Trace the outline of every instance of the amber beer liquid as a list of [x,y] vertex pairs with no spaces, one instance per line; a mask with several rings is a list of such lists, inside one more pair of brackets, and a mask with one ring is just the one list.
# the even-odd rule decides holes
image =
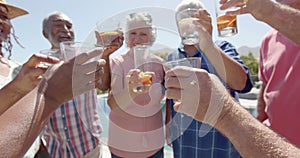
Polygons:
[[238,33],[237,28],[237,19],[236,15],[234,16],[225,15],[221,15],[217,17],[217,21],[218,33],[220,37],[225,37],[234,35]]
[[138,86],[135,90],[134,88],[134,92],[144,92],[149,91],[149,89],[152,84],[152,75],[150,74],[148,74],[144,72],[140,72],[139,76],[142,78],[142,82],[143,86],[139,87]]
[[118,41],[120,37],[119,36],[119,32],[115,31],[109,31],[105,32],[101,32],[100,35],[102,39],[103,45],[110,48],[113,47],[119,47],[119,41]]

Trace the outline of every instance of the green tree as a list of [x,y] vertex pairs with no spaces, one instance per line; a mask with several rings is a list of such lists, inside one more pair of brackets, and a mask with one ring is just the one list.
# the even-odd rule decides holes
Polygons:
[[108,93],[108,89],[107,91],[103,91],[97,88],[96,91],[97,89],[97,94],[103,94]]
[[168,52],[159,51],[155,51],[157,52],[154,52],[154,54],[160,57],[165,60],[168,54]]
[[258,61],[253,55],[250,51],[248,55],[249,56],[243,56],[242,54],[241,58],[244,62],[246,66],[248,66],[249,69],[252,77],[253,82],[254,81],[258,81]]

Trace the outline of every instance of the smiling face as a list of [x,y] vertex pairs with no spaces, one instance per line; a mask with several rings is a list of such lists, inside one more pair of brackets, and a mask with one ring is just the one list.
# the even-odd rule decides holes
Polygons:
[[143,27],[145,28],[137,28],[131,29],[126,32],[126,42],[128,47],[131,48],[132,48],[137,45],[145,44],[147,45],[151,44],[152,34],[151,36],[151,31],[148,26],[147,28]]
[[10,19],[8,17],[8,12],[6,8],[7,7],[5,7],[1,5],[0,6],[0,43],[6,40],[8,37],[10,33],[11,27],[12,27],[10,21]]
[[75,38],[74,32],[73,25],[70,18],[63,14],[54,14],[49,16],[48,20],[44,21],[43,32],[45,38],[47,38],[52,45],[52,48],[54,48],[58,49],[59,47],[59,43],[65,41],[74,41],[74,36]]
[[126,20],[125,37],[125,41],[128,47],[132,49],[134,47],[137,45],[152,45],[154,42],[156,38],[156,29],[154,25],[152,25],[152,19],[151,15],[145,12],[139,12],[137,13],[132,13],[127,16]]

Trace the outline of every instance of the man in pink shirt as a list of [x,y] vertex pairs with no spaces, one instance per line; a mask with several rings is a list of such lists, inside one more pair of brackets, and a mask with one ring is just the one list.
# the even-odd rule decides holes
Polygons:
[[[297,93],[300,86],[299,78],[297,78],[300,68],[300,47],[285,36],[280,33],[276,30],[271,30],[265,37],[262,43],[260,53],[260,68],[259,76],[263,83],[261,87],[258,99],[257,114],[257,119],[269,125],[273,130],[286,138],[295,145],[300,146],[300,139],[299,135],[300,131],[300,125],[297,120],[300,120],[299,114],[300,108],[299,104],[300,102],[300,98]],[[292,1],[284,0],[279,2],[288,5],[297,9],[300,9],[300,1]]]

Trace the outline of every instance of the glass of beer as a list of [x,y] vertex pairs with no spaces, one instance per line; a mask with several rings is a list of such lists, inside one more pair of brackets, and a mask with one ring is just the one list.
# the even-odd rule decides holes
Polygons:
[[194,16],[198,11],[197,9],[193,9],[189,8],[184,10],[183,10],[176,13],[176,19],[179,32],[182,39],[182,43],[186,45],[194,45],[199,43],[199,35],[195,28],[196,27],[194,23],[192,22],[199,19],[194,17]]
[[151,71],[152,66],[151,59],[150,46],[148,45],[138,45],[134,47],[134,62],[135,68],[140,70],[139,77],[141,78],[142,86],[138,87],[132,91],[136,92],[147,92],[151,86],[152,84],[152,75],[153,73]]
[[221,3],[220,5],[219,0],[215,0],[215,8],[217,24],[218,31],[218,35],[221,37],[225,37],[234,35],[238,33],[237,24],[237,17],[235,14],[234,16],[226,15],[226,11],[230,10],[234,10],[236,8],[230,8],[226,10],[222,10],[220,9]]
[[119,41],[122,40],[123,36],[123,32],[121,24],[122,21],[115,18],[111,18],[104,21],[100,21],[97,23],[97,27],[95,33],[96,33],[97,43],[98,44],[105,47],[106,48],[118,48],[121,46]]

